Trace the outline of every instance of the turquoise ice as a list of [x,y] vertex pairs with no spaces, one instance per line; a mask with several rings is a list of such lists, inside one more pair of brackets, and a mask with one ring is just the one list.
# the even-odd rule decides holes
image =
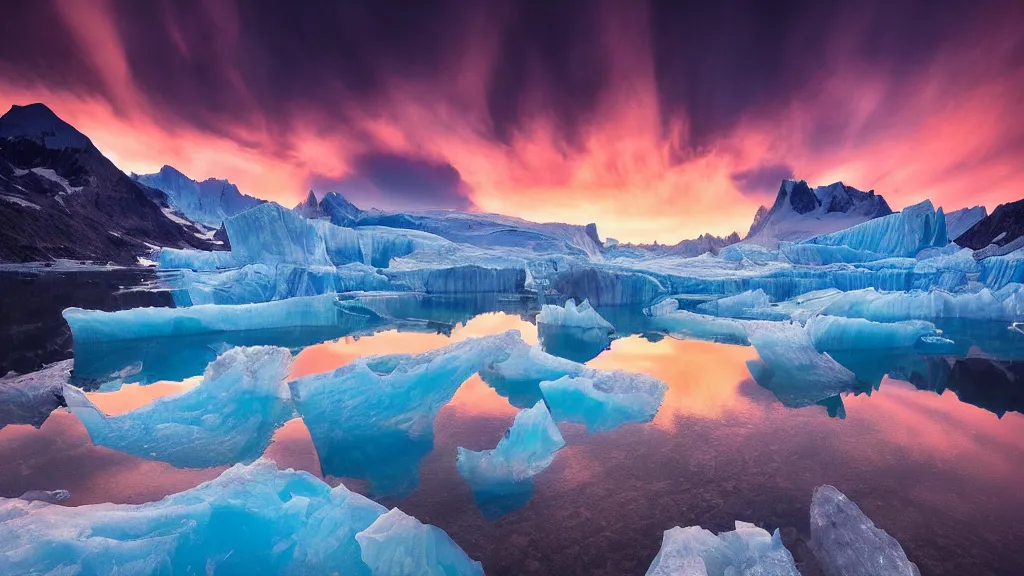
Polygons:
[[230,349],[209,365],[199,385],[181,394],[161,398],[143,407],[115,416],[104,415],[77,387],[65,386],[64,393],[69,409],[84,425],[93,443],[142,458],[166,462],[180,468],[204,468],[258,459],[270,442],[275,431],[294,415],[286,380],[293,358],[287,349],[272,347],[253,347]]
[[645,576],[799,576],[793,557],[782,543],[778,529],[771,533],[750,523],[735,521],[735,530],[715,534],[699,526],[675,527],[664,532],[662,546]]
[[104,504],[69,507],[38,501],[0,498],[0,572],[7,574],[151,576],[163,574],[268,575],[342,574],[353,576],[408,574],[481,575],[480,563],[472,561],[441,529],[423,524],[395,509],[391,511],[341,485],[333,488],[308,473],[277,469],[273,462],[262,459],[251,465],[235,465],[213,480],[155,502],[138,505]]
[[588,369],[577,377],[565,376],[557,380],[540,382],[540,388],[555,420],[585,424],[589,432],[597,432],[613,430],[627,423],[642,423],[651,421],[661,405],[667,386],[658,379],[645,375],[618,370],[606,371]]

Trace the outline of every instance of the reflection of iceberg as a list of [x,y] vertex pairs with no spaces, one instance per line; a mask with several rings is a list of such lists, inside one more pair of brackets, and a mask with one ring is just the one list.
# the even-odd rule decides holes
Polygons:
[[69,408],[84,424],[94,444],[148,459],[167,462],[177,467],[202,468],[253,460],[259,457],[269,444],[275,430],[294,415],[285,381],[293,359],[287,349],[268,347],[230,349],[209,365],[199,386],[182,394],[159,399],[148,405],[121,415],[106,416],[78,389],[66,386],[65,393]]
[[590,432],[612,430],[626,423],[641,423],[651,421],[660,406],[667,388],[663,382],[650,376],[622,371],[600,371],[589,369],[578,377],[565,376],[554,381],[540,382],[540,388],[556,420],[585,424]]
[[711,532],[698,526],[676,527],[664,532],[662,546],[647,572],[646,576],[677,576],[681,575],[728,576],[799,576],[793,557],[783,544],[778,529],[772,534],[752,524],[736,521],[734,531],[723,532],[716,536]]
[[433,421],[441,407],[448,402],[462,383],[487,363],[506,355],[505,350],[522,341],[517,331],[510,331],[499,335],[470,339],[419,355],[364,356],[332,372],[303,377],[290,384],[295,405],[310,431],[324,474],[369,479],[374,493],[388,495],[407,494],[418,482],[417,468],[422,457],[431,450],[433,443]]
[[667,300],[657,306],[647,310],[652,317],[651,322],[652,327],[662,330],[675,338],[686,339],[695,339],[728,344],[748,345],[747,324],[754,321],[739,320],[728,318],[722,318],[675,309],[677,305],[673,305],[674,300]]
[[480,567],[439,529],[422,524],[396,510],[389,512],[382,506],[339,485],[333,489],[307,472],[278,471],[272,462],[263,460],[249,466],[237,465],[213,480],[155,502],[138,505],[104,504],[70,507],[0,497],[0,558],[4,558],[6,574],[51,574],[64,573],[142,575],[159,574],[341,574],[357,576],[394,573],[421,574],[480,574]]
[[825,485],[815,489],[812,499],[810,512],[812,549],[825,576],[872,576],[880,574],[899,576],[919,576],[918,568],[910,561],[897,541],[874,524],[854,503],[832,486]]
[[39,428],[54,409],[65,405],[63,394],[63,388],[69,377],[69,373],[73,365],[73,361],[67,360],[47,366],[36,372],[18,376],[11,376],[0,378],[0,429],[11,424],[28,424]]
[[852,372],[837,362],[828,354],[816,350],[806,330],[801,325],[786,322],[762,323],[749,336],[751,344],[755,347],[760,357],[760,361],[747,362],[752,375],[759,385],[773,392],[784,405],[791,407],[801,407],[811,405],[856,387],[856,377]]
[[597,356],[610,345],[611,339],[609,335],[615,328],[606,320],[585,299],[578,307],[573,299],[568,299],[563,307],[552,305],[544,305],[537,317],[538,334],[545,352],[578,362],[586,362]]
[[893,376],[910,381],[917,389],[930,390],[941,394],[947,389],[955,393],[960,401],[985,409],[1001,417],[1007,412],[1024,413],[1024,362],[1003,362],[982,358],[963,358],[951,362],[945,358],[930,358],[902,374]]
[[470,484],[479,507],[490,517],[500,516],[524,504],[532,494],[531,478],[546,469],[551,463],[556,452],[564,446],[565,442],[543,401],[539,401],[532,408],[521,410],[516,416],[512,427],[508,429],[495,448],[478,452],[458,447],[457,466],[460,475]]

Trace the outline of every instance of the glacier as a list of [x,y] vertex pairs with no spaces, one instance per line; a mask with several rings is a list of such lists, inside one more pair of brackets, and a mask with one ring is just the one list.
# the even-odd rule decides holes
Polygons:
[[470,486],[477,504],[488,518],[497,518],[524,504],[532,494],[533,488],[531,479],[551,465],[556,452],[564,446],[565,442],[543,400],[539,400],[533,407],[521,410],[516,414],[513,424],[504,434],[494,449],[474,452],[460,446],[457,452],[457,470]]
[[6,574],[111,574],[147,576],[155,574],[336,574],[357,575],[426,574],[467,575],[483,574],[479,563],[470,559],[444,532],[395,510],[388,509],[338,484],[334,489],[309,473],[278,469],[271,460],[260,460],[250,465],[236,465],[209,482],[146,504],[97,504],[74,507],[12,498],[0,498],[0,571]]
[[477,372],[488,362],[507,354],[506,350],[522,340],[518,332],[510,331],[498,335],[469,339],[419,355],[394,355],[362,357],[332,372],[303,377],[289,383],[294,406],[310,431],[324,473],[342,477],[361,478],[369,481],[375,495],[404,495],[412,491],[418,483],[418,464],[433,446],[433,422],[439,411],[452,397],[464,381]]
[[286,379],[292,363],[292,357],[288,349],[272,347],[252,347],[230,349],[209,365],[197,386],[181,394],[160,398],[140,408],[115,416],[107,416],[77,388],[65,385],[64,394],[69,409],[84,425],[93,443],[146,459],[162,461],[180,468],[203,468],[257,460],[270,443],[274,432],[294,415]]
[[811,548],[821,567],[825,576],[864,576],[880,574],[904,576],[919,576],[920,572],[915,564],[910,561],[897,541],[884,531],[876,527],[860,508],[834,487],[826,485],[815,489],[812,498],[810,513],[811,525]]
[[901,257],[913,257],[922,250],[933,247],[944,247],[948,242],[945,217],[942,208],[936,210],[930,201],[926,200],[918,204],[908,207],[897,213],[873,219],[840,231],[818,236],[804,241],[805,245],[820,246],[826,248],[839,248],[874,253],[880,256]]
[[647,571],[646,576],[799,576],[792,554],[784,546],[778,529],[771,533],[750,523],[735,521],[735,530],[715,534],[699,526],[675,527],[664,532],[661,548]]

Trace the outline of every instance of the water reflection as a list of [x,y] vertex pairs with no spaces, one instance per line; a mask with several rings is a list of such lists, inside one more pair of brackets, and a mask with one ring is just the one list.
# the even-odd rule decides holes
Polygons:
[[[642,573],[656,553],[661,532],[669,526],[700,524],[716,531],[728,528],[736,517],[752,520],[770,529],[778,527],[800,563],[800,547],[806,544],[808,499],[814,486],[832,483],[853,498],[876,523],[898,539],[925,574],[1010,573],[1024,563],[1019,518],[1024,511],[1024,496],[1017,487],[1024,464],[1024,418],[1021,414],[1021,363],[1011,361],[1020,350],[1000,343],[988,326],[943,328],[953,341],[970,342],[962,358],[922,355],[913,350],[828,351],[871,395],[845,393],[801,409],[789,409],[753,381],[747,364],[760,358],[754,347],[630,336],[617,339],[586,366],[602,370],[619,369],[655,376],[669,386],[651,424],[633,424],[592,435],[582,425],[558,423],[567,443],[528,491],[480,499],[458,474],[455,462],[457,447],[492,449],[517,412],[515,397],[505,398],[478,374],[469,377],[432,419],[429,439],[407,458],[408,435],[393,448],[386,433],[367,439],[365,457],[340,459],[349,462],[325,465],[305,421],[295,417],[277,428],[265,453],[283,467],[301,468],[364,493],[377,493],[365,468],[384,462],[415,482],[387,490],[382,502],[442,528],[474,558],[480,558],[488,572],[525,574]],[[13,496],[32,490],[69,489],[72,504],[151,501],[216,477],[225,467],[187,470],[93,445],[79,419],[59,409],[38,429],[16,424],[0,431],[0,495]],[[535,327],[520,316],[497,313],[478,316],[440,332],[389,331],[313,344],[300,351],[286,380],[339,369],[368,354],[418,354],[475,336],[517,328],[531,344],[539,341]],[[86,396],[107,415],[124,414],[195,387],[199,379],[183,377]],[[194,370],[149,369],[166,348],[155,347],[145,362],[140,381]],[[943,535],[956,534],[969,544],[948,545]]]

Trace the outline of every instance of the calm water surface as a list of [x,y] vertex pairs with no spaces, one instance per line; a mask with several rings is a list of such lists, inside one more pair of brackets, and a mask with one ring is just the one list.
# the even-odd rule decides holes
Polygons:
[[[488,574],[643,574],[658,550],[665,528],[698,524],[714,531],[729,530],[737,519],[780,530],[804,575],[817,573],[807,547],[811,492],[818,484],[832,484],[849,496],[881,527],[896,537],[923,574],[1021,574],[1024,566],[1024,419],[1017,411],[998,415],[962,401],[952,392],[923,391],[906,382],[886,378],[873,393],[844,396],[846,419],[832,418],[824,406],[788,409],[752,380],[746,362],[758,359],[754,348],[666,338],[656,342],[633,336],[617,340],[588,365],[604,369],[617,368],[654,375],[670,387],[652,423],[626,425],[609,432],[588,434],[582,425],[559,424],[568,445],[556,455],[553,465],[535,478],[535,494],[526,504],[497,519],[485,517],[455,466],[457,446],[477,450],[493,448],[518,411],[477,376],[471,377],[441,411],[434,424],[434,449],[421,461],[419,483],[409,495],[376,499],[444,529],[471,557],[481,560]],[[141,503],[187,489],[215,477],[225,469],[183,470],[92,445],[82,424],[65,410],[57,410],[40,429],[12,425],[0,430],[0,495],[14,497],[30,489],[70,489],[72,506],[100,502]],[[388,331],[357,339],[347,338],[306,347],[295,358],[291,377],[332,370],[366,354],[421,353],[465,338],[519,328],[527,342],[537,342],[537,328],[518,316],[494,313],[477,316],[445,335]],[[294,419],[278,430],[266,454],[280,464],[322,476],[316,449],[301,419]],[[122,413],[197,385],[199,377],[123,387],[115,392],[90,392],[91,399],[108,414]],[[359,479],[327,477],[327,481],[367,493],[368,485]]]

